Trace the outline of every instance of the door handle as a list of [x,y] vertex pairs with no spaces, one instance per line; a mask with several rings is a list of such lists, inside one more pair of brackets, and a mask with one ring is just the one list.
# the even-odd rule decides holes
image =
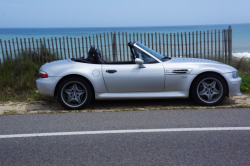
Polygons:
[[115,70],[106,70],[107,73],[114,73],[118,71]]

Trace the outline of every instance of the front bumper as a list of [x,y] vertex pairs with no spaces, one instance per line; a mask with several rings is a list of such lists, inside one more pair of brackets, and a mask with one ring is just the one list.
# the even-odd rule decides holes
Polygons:
[[239,96],[243,94],[240,91],[240,86],[242,82],[242,79],[239,77],[234,79],[233,77],[232,79],[232,73],[227,73],[225,74],[224,75],[224,76],[228,84],[228,89],[229,91],[228,96]]
[[43,96],[48,97],[54,97],[54,94],[55,88],[58,82],[62,77],[50,77],[46,78],[40,78],[36,80],[36,84],[37,88],[36,93],[42,94]]

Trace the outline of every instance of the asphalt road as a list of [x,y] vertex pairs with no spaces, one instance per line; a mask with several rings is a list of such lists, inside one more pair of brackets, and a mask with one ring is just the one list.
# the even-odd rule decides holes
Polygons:
[[[0,136],[6,135],[19,134],[24,137],[16,138],[0,138],[0,165],[250,165],[250,130],[237,130],[237,127],[250,127],[250,108],[245,109],[177,110],[122,112],[82,113],[23,115],[0,116]],[[209,128],[215,127],[236,127],[236,130],[222,131],[179,131],[157,132],[133,133],[129,132],[125,133],[76,135],[61,135],[37,137],[28,137],[22,134],[39,133],[72,132],[85,131],[106,131],[148,129],[152,129]]]

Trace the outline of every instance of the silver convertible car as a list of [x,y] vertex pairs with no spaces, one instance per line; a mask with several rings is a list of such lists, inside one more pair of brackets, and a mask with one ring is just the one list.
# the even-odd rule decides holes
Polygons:
[[98,100],[119,99],[138,99],[161,98],[192,98],[201,105],[211,106],[219,103],[227,96],[234,96],[241,95],[240,89],[241,79],[238,74],[236,69],[228,65],[214,61],[204,59],[190,58],[172,58],[166,57],[137,42],[131,42],[127,44],[130,48],[132,56],[131,61],[103,61],[101,51],[93,46],[91,46],[87,58],[73,58],[65,60],[60,60],[44,64],[39,70],[41,78],[36,80],[37,92],[45,96],[53,97],[56,96],[64,108],[69,109],[81,109],[89,103],[94,98]]

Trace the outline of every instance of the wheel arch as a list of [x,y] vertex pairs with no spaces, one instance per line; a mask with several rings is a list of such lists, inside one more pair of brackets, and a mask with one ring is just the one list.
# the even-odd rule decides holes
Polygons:
[[94,96],[95,92],[95,91],[92,83],[85,77],[81,75],[75,74],[69,74],[71,75],[67,75],[63,77],[57,82],[54,92],[54,98],[56,96],[59,84],[64,80],[70,77],[78,77],[83,79],[88,82],[91,87],[91,89],[93,93],[93,98],[95,95]]
[[224,78],[224,76],[217,72],[213,72],[209,71],[207,72],[203,72],[199,74],[193,79],[191,84],[190,85],[189,92],[189,96],[191,96],[191,93],[193,85],[196,79],[198,79],[201,75],[210,73],[213,74],[219,75],[225,82],[226,83],[226,87],[227,91],[226,96],[229,96],[229,88],[227,80]]

